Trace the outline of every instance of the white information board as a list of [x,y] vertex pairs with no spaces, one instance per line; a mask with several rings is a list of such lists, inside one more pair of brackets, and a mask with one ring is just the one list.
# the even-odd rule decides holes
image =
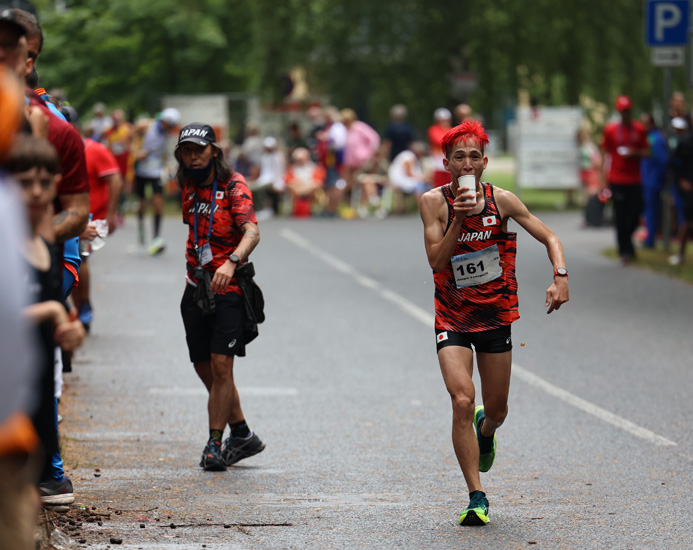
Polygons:
[[582,117],[582,110],[578,107],[541,107],[537,108],[517,108],[517,139],[516,144],[517,184],[520,188],[566,190],[580,188],[579,171],[579,149],[577,137]]
[[200,122],[208,124],[216,128],[221,129],[224,135],[216,137],[219,139],[226,137],[226,133],[229,125],[228,112],[228,100],[226,96],[222,95],[167,95],[162,98],[162,104],[163,108],[173,107],[179,110],[181,114],[181,126],[194,122]]

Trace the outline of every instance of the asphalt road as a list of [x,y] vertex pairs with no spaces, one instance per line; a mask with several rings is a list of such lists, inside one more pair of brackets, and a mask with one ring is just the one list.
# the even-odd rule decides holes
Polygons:
[[76,357],[74,373],[68,375],[61,428],[77,500],[68,517],[103,514],[69,532],[90,548],[111,548],[111,537],[132,548],[407,548],[683,549],[693,547],[692,461],[693,340],[690,329],[693,287],[607,259],[599,251],[613,244],[612,230],[583,230],[575,213],[542,216],[564,242],[570,274],[571,302],[547,317],[543,301],[553,273],[543,247],[521,232],[518,259],[521,319],[513,326],[514,368],[509,417],[499,433],[499,450],[494,468],[482,477],[491,505],[491,523],[483,528],[462,528],[455,522],[469,499],[450,442],[451,406],[438,368],[432,325],[432,278],[423,247],[422,226],[418,217],[400,217],[379,221],[304,220],[274,219],[260,224],[262,240],[252,258],[266,299],[267,320],[245,358],[237,360],[236,376],[247,421],[268,445],[264,452],[223,473],[204,473],[197,464],[207,437],[206,394],[189,363],[178,307],[183,290],[185,228],[175,217],[165,220],[164,235],[169,244],[164,254],[153,258],[134,249],[135,229],[132,219],[92,257],[94,321],[87,343]]

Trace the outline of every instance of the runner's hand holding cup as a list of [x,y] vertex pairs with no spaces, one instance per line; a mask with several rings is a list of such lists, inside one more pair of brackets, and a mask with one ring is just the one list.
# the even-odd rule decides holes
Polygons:
[[458,191],[458,197],[464,197],[464,206],[467,207],[472,208],[476,206],[477,202],[476,179],[474,175],[464,175],[457,178],[459,186]]

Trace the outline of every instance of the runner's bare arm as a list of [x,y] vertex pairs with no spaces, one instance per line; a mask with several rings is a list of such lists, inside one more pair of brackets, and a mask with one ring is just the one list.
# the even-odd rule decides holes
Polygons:
[[450,261],[454,251],[459,228],[464,218],[460,216],[456,216],[446,234],[440,217],[442,209],[447,213],[445,206],[445,200],[439,189],[435,189],[421,195],[419,205],[420,213],[424,226],[424,234],[425,246],[429,264],[435,272],[443,272]]
[[79,193],[77,194],[71,194],[59,195],[58,198],[63,210],[53,217],[53,228],[57,242],[63,242],[70,238],[79,236],[85,228],[88,222],[89,208],[89,193]]
[[[511,192],[498,189],[495,196],[502,217],[511,217],[538,241],[545,246],[554,271],[560,267],[566,267],[565,258],[562,245],[557,236],[538,218],[529,212],[526,206]],[[554,281],[547,291],[546,298],[547,313],[559,309],[561,305],[569,300],[568,277],[554,276]]]

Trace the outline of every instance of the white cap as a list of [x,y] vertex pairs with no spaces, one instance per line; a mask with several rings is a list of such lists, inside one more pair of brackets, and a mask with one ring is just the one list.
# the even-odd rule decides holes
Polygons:
[[265,148],[271,149],[277,146],[277,142],[276,138],[269,136],[271,137],[267,137],[263,140],[263,144]]
[[450,120],[452,119],[452,115],[450,111],[446,108],[439,108],[435,110],[434,115],[434,119],[435,121],[446,120]]
[[672,127],[676,129],[683,130],[687,129],[688,124],[687,126],[686,120],[682,117],[676,117],[671,120]]
[[181,117],[180,112],[174,108],[170,107],[163,110],[160,116],[161,120],[172,126],[176,126],[180,123]]

